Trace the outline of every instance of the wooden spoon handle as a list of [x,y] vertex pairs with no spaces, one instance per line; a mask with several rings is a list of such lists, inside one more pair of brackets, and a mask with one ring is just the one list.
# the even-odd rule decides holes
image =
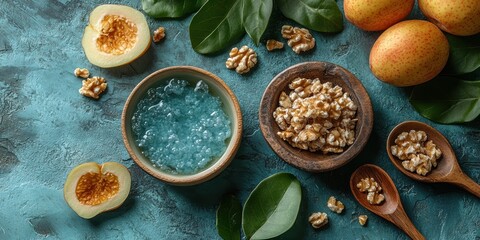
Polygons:
[[458,186],[463,188],[473,194],[477,197],[480,198],[480,185],[478,184],[469,177],[462,172],[456,174],[455,175],[451,180],[450,178],[450,182]]
[[402,207],[398,207],[397,210],[390,215],[390,220],[398,227],[405,232],[408,236],[414,240],[425,240],[425,238],[417,229],[406,214]]

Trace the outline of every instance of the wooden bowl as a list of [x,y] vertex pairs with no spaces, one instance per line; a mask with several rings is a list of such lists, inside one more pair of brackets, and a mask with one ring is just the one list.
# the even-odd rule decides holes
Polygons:
[[[277,155],[286,162],[299,168],[311,172],[323,172],[332,170],[343,166],[357,156],[367,143],[373,127],[373,112],[370,99],[365,89],[360,81],[351,73],[345,69],[337,65],[326,62],[305,62],[288,68],[277,75],[268,86],[263,95],[259,109],[259,117],[260,127],[264,137],[270,146]],[[358,119],[355,130],[355,139],[354,143],[339,154],[323,154],[321,151],[317,152],[312,152],[293,147],[287,142],[276,135],[280,130],[273,117],[273,112],[278,106],[279,97],[282,91],[289,92],[288,84],[297,77],[309,78],[310,79],[319,78],[322,83],[329,81],[336,85],[342,87],[344,92],[348,92],[351,98],[358,107],[356,118]]]
[[[229,165],[240,145],[242,133],[242,117],[241,110],[236,97],[224,81],[215,75],[209,72],[199,68],[188,66],[175,66],[162,69],[155,72],[145,78],[133,89],[126,102],[123,111],[121,121],[121,126],[124,143],[129,154],[135,162],[144,170],[151,175],[167,183],[174,185],[192,185],[204,182],[216,176]],[[221,98],[223,109],[229,118],[231,123],[231,136],[227,141],[227,148],[221,157],[205,169],[197,173],[189,175],[181,175],[165,172],[153,166],[153,163],[143,155],[141,150],[135,142],[135,138],[132,129],[132,117],[136,109],[139,102],[150,88],[155,87],[165,81],[174,78],[184,79],[188,81],[195,82],[201,80],[208,84],[210,93]]]

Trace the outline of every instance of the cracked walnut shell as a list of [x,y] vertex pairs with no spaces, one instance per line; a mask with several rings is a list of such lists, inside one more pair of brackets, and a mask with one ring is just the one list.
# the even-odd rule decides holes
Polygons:
[[328,216],[326,213],[318,212],[317,213],[313,213],[308,219],[312,226],[312,227],[317,229],[320,228],[328,223]]
[[107,84],[104,78],[95,76],[96,77],[88,78],[87,79],[82,81],[82,86],[79,90],[79,93],[83,95],[92,98],[97,99],[101,96],[99,95],[104,92],[107,87]]
[[311,49],[315,46],[315,40],[308,30],[304,28],[301,28],[295,27],[288,25],[284,25],[285,26],[282,26],[281,34],[282,32],[282,37],[288,40],[288,45],[293,48],[292,49],[295,53],[299,54],[303,52],[307,51]]
[[226,62],[226,67],[229,69],[235,69],[237,73],[242,74],[249,72],[251,68],[252,68],[256,65],[257,61],[257,55],[255,51],[247,46],[242,46],[240,49],[236,48],[237,47],[233,48],[229,54],[229,57]]

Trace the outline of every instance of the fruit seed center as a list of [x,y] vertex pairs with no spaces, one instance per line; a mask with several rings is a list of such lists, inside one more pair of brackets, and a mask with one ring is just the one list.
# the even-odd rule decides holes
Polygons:
[[138,30],[136,24],[135,24],[124,17],[115,15],[105,15],[101,22],[100,34],[96,41],[97,48],[101,51],[109,54],[118,55],[124,54],[124,53],[133,48],[137,40],[137,34]]
[[119,184],[118,177],[111,173],[102,174],[89,172],[81,176],[79,180],[75,190],[77,198],[82,204],[87,205],[98,205],[106,201],[116,195],[119,191]]

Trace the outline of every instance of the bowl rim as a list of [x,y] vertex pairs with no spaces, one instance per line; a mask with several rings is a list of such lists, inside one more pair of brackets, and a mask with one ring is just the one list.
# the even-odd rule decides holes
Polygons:
[[[361,152],[367,143],[373,129],[373,110],[370,98],[366,90],[360,80],[354,75],[346,69],[334,63],[317,61],[310,61],[293,65],[287,68],[275,76],[271,81],[265,90],[260,103],[259,110],[259,122],[261,131],[264,138],[272,150],[284,161],[296,167],[309,172],[324,172],[333,170],[343,166],[349,162]],[[321,156],[322,153],[319,152],[318,158],[308,157],[308,155],[317,154],[289,146],[291,145],[279,138],[272,124],[276,124],[272,114],[278,103],[278,99],[272,99],[283,90],[280,85],[292,81],[294,77],[287,77],[291,74],[301,76],[314,69],[321,69],[326,75],[332,73],[331,77],[340,74],[339,81],[343,82],[358,101],[355,102],[358,104],[357,117],[360,124],[356,124],[356,136],[353,144],[348,147],[345,151],[339,154],[330,154]],[[359,118],[360,111],[362,119]]]
[[[232,161],[240,145],[242,134],[242,126],[243,126],[241,109],[237,98],[233,92],[223,80],[214,74],[206,70],[192,66],[170,66],[156,71],[147,76],[137,84],[128,97],[122,110],[121,123],[122,138],[127,151],[130,156],[139,167],[152,176],[168,184],[182,186],[188,186],[198,184],[207,181],[221,173]],[[205,169],[197,173],[189,175],[174,175],[163,172],[159,169],[150,166],[143,161],[135,152],[130,143],[127,128],[127,111],[134,106],[132,100],[140,91],[143,85],[152,81],[160,81],[156,77],[163,74],[172,74],[173,77],[177,73],[187,74],[192,73],[203,75],[206,78],[201,80],[207,81],[211,80],[217,83],[220,89],[225,92],[232,102],[232,109],[235,119],[230,119],[232,122],[232,135],[229,143],[225,151],[219,159],[214,163]],[[230,106],[230,103],[221,102]],[[160,78],[165,80],[165,77]]]

